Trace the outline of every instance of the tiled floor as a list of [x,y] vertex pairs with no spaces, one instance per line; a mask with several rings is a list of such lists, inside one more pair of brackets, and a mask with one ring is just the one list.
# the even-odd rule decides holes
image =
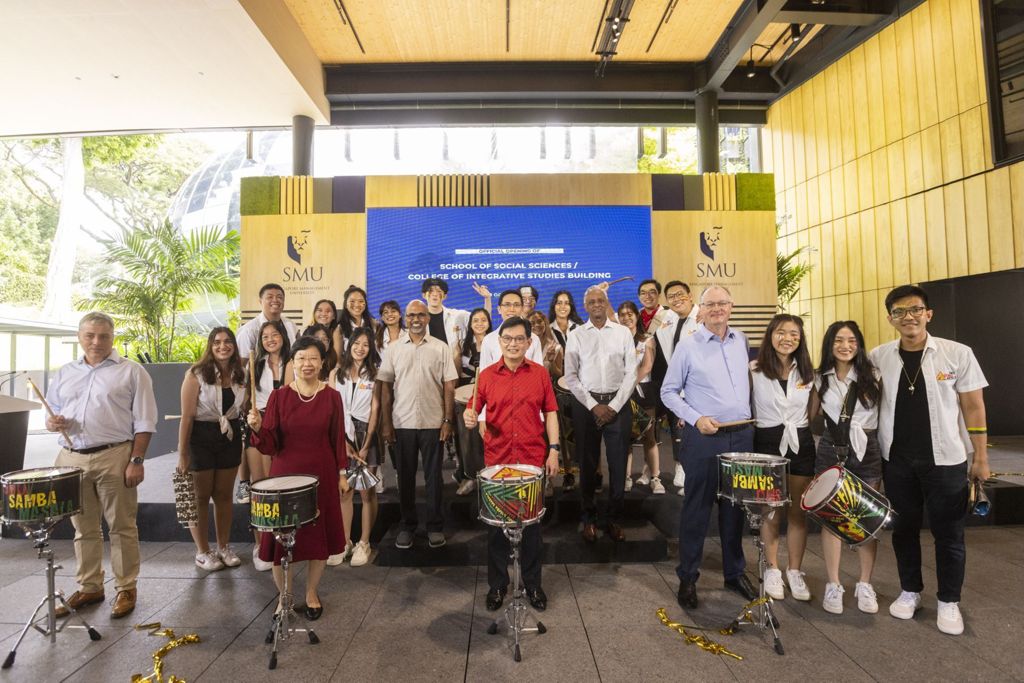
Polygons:
[[[889,617],[886,606],[899,590],[889,538],[883,538],[874,583],[879,595],[879,615],[858,613],[852,593],[857,561],[845,551],[846,614],[828,615],[820,607],[824,568],[818,539],[812,536],[804,565],[815,600],[802,604],[787,598],[778,609],[786,655],[775,655],[768,640],[749,628],[731,637],[709,634],[744,658],[740,661],[705,653],[659,623],[654,611],[664,606],[673,620],[716,629],[730,622],[741,605],[738,596],[723,591],[718,541],[708,538],[704,571],[699,583],[701,608],[686,613],[676,605],[674,563],[613,565],[558,565],[545,567],[544,582],[551,601],[543,616],[547,634],[525,636],[522,663],[513,662],[508,637],[485,633],[493,615],[483,608],[487,571],[481,567],[416,568],[330,567],[320,588],[326,612],[315,625],[322,643],[310,646],[301,635],[283,644],[277,671],[266,670],[269,647],[263,644],[275,595],[270,575],[256,573],[248,561],[240,568],[207,575],[194,567],[189,544],[144,544],[138,610],[125,621],[109,620],[107,605],[87,608],[85,615],[104,637],[92,643],[82,631],[63,631],[54,646],[36,632],[28,633],[12,669],[0,672],[0,681],[128,681],[132,673],[149,673],[152,653],[166,641],[132,629],[133,624],[158,621],[178,634],[199,633],[202,643],[180,647],[167,655],[164,672],[192,681],[343,681],[665,680],[952,681],[975,680],[997,681],[1024,680],[1024,661],[1020,657],[1020,603],[1024,596],[1024,527],[969,528],[968,571],[962,602],[967,632],[958,638],[936,631],[931,539],[923,538],[927,585],[924,607],[911,623]],[[12,646],[19,627],[45,590],[44,567],[27,541],[6,538],[0,546],[0,655]],[[65,564],[57,585],[73,591],[70,568],[74,563],[70,542],[54,542],[58,559]]]

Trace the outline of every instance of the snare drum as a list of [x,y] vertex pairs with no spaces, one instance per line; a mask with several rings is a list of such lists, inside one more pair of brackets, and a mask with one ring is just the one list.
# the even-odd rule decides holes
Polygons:
[[290,531],[303,527],[316,521],[319,515],[317,496],[318,478],[310,475],[288,475],[272,477],[252,483],[250,493],[250,526],[256,530],[269,532]]
[[824,527],[849,545],[854,546],[862,544],[876,537],[881,530],[888,527],[895,513],[886,497],[874,489],[854,474],[841,466],[837,465],[825,470],[816,476],[807,487],[802,497],[801,508]]
[[81,512],[81,499],[82,469],[75,467],[44,467],[10,472],[0,477],[3,498],[2,521],[7,524],[44,527]]
[[545,512],[543,484],[544,472],[542,468],[528,465],[513,464],[511,465],[495,465],[484,468],[477,475],[479,511],[479,519],[488,525],[500,527],[525,526],[539,522]]
[[566,378],[563,376],[558,378],[554,385],[556,395],[563,395],[568,397],[572,395],[570,390],[567,385]]
[[469,403],[472,398],[475,384],[473,383],[456,388],[454,394],[454,399],[455,403],[465,406]]
[[750,453],[727,453],[719,455],[719,482],[718,497],[729,500],[738,505],[762,505],[772,507],[781,506],[789,502],[787,473],[789,460],[779,456]]

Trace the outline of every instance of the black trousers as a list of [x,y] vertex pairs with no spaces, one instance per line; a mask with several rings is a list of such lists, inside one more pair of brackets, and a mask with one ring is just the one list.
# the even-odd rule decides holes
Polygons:
[[598,524],[598,511],[595,499],[596,475],[599,466],[601,441],[604,441],[609,477],[609,502],[603,524],[615,523],[621,516],[624,500],[624,485],[626,474],[626,461],[631,447],[632,409],[627,401],[614,421],[599,429],[592,412],[574,397],[572,409],[576,448],[580,469],[580,492],[582,504],[582,516],[584,524]]
[[934,539],[937,580],[938,584],[937,599],[944,602],[959,602],[965,573],[966,552],[964,536],[968,490],[967,462],[950,466],[939,466],[930,460],[911,459],[893,451],[884,466],[885,492],[896,513],[892,537],[902,591],[922,593],[924,586],[921,568],[920,532],[923,520],[923,511],[927,510],[931,532]]
[[[523,587],[534,589],[541,587],[541,525],[537,523],[524,527],[520,547],[520,559]],[[511,546],[502,529],[490,526],[488,540],[488,584],[490,588],[505,588],[511,583],[508,568],[510,563]]]
[[415,497],[416,493],[416,477],[419,459],[422,455],[426,493],[426,507],[427,513],[426,528],[428,532],[442,531],[443,526],[442,507],[442,482],[440,429],[396,429],[396,446],[395,450],[402,528],[414,532],[418,523]]

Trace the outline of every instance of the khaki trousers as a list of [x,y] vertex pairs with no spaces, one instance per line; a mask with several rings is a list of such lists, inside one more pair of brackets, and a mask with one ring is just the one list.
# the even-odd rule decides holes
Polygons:
[[112,448],[87,455],[60,449],[55,465],[77,467],[83,469],[82,496],[82,512],[70,518],[75,529],[74,545],[77,562],[76,580],[83,592],[98,592],[104,589],[102,518],[106,520],[109,529],[111,565],[115,578],[115,591],[135,589],[140,566],[139,536],[136,521],[138,503],[137,488],[128,488],[124,481],[124,473],[129,461],[132,444],[128,442]]

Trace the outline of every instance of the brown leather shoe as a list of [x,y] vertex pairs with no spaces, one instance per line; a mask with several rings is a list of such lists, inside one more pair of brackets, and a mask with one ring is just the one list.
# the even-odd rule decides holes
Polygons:
[[121,590],[117,594],[111,612],[111,618],[121,618],[126,616],[132,612],[135,608],[137,593],[137,589]]
[[583,526],[582,536],[585,541],[589,543],[592,543],[596,542],[598,533],[596,525],[592,523],[588,523]]
[[[67,599],[67,603],[76,611],[81,609],[86,606],[103,602],[105,598],[104,591],[102,590],[97,592],[88,592],[76,591]],[[61,618],[67,617],[71,612],[62,605],[58,605],[55,610],[56,617]]]
[[606,531],[607,535],[615,542],[623,542],[626,538],[625,534],[621,527],[610,522],[607,526]]

